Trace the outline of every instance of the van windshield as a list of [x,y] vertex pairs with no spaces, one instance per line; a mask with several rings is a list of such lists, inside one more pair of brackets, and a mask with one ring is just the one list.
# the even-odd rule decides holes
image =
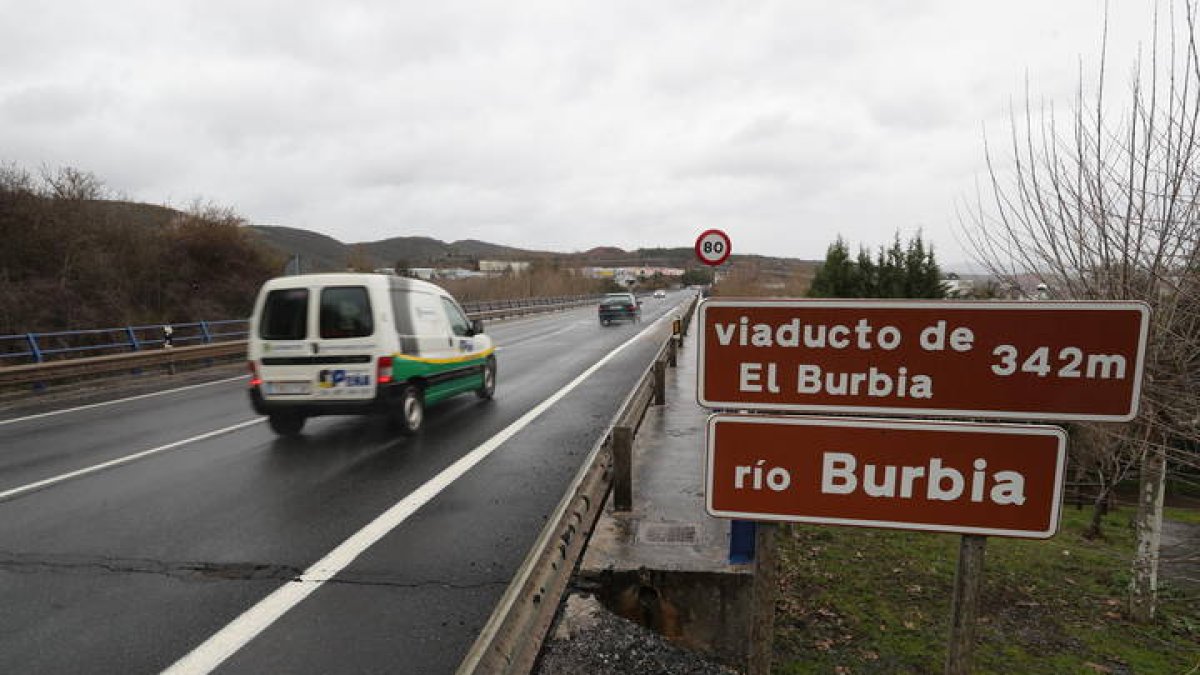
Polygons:
[[320,338],[350,338],[370,336],[374,331],[372,313],[366,287],[358,286],[350,287],[330,287],[322,289],[320,304]]
[[267,340],[302,340],[306,337],[307,315],[309,293],[306,288],[272,290],[268,293],[262,312],[259,330],[259,338]]

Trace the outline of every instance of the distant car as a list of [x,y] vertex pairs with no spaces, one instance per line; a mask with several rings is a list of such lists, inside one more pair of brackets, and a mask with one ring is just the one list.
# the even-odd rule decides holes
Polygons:
[[654,291],[653,297],[658,298],[665,298],[666,294],[665,290],[661,289]]
[[632,293],[623,292],[619,293],[609,293],[602,299],[598,307],[598,315],[599,321],[602,326],[621,320],[625,320],[633,322],[640,321],[641,315],[640,303]]

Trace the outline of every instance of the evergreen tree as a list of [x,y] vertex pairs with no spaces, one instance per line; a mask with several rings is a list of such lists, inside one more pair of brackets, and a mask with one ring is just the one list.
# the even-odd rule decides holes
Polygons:
[[874,297],[887,298],[901,298],[906,297],[904,258],[904,252],[900,242],[899,234],[897,233],[890,248],[886,249],[880,247],[878,254],[879,282],[877,293]]
[[828,248],[825,261],[818,269],[808,292],[809,297],[852,297],[861,290],[861,280],[854,262],[851,260],[846,242],[840,237]]
[[818,269],[808,291],[808,297],[837,298],[945,298],[946,292],[932,246],[927,245],[919,233],[904,246],[897,232],[890,247],[880,247],[874,259],[866,248],[860,246],[857,261],[851,259],[847,243],[840,237],[828,248],[825,261]]
[[880,281],[879,276],[880,267],[875,264],[868,250],[860,245],[857,265],[861,281],[858,293],[850,297],[878,297]]

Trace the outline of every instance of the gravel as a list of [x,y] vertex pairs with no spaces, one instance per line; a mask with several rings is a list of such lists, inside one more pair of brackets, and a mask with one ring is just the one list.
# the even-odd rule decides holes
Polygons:
[[708,660],[698,654],[676,647],[654,632],[609,612],[591,595],[570,594],[553,634],[544,647],[533,675],[731,675],[737,671]]

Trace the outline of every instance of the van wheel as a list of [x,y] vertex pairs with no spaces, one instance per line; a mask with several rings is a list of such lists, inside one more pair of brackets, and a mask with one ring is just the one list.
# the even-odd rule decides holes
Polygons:
[[306,418],[302,415],[294,413],[275,413],[268,416],[268,422],[271,429],[278,435],[288,437],[293,437],[299,435],[305,424]]
[[483,368],[483,385],[475,392],[478,398],[485,400],[489,400],[493,398],[495,390],[497,367],[495,357],[489,356]]
[[408,436],[416,434],[422,426],[425,411],[422,390],[416,385],[407,385],[401,395],[397,406],[392,415],[392,421],[397,430],[402,434]]

